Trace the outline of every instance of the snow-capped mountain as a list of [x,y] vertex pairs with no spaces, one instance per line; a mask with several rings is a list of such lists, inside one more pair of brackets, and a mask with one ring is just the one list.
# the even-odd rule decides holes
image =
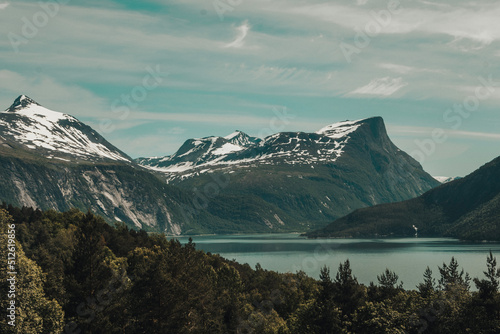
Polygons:
[[66,160],[71,159],[93,160],[100,159],[128,162],[132,161],[129,157],[108,142],[95,131],[72,116],[45,108],[25,95],[20,95],[6,111],[0,113],[0,134],[4,139],[24,146],[29,149],[44,153],[46,157]]
[[135,161],[148,168],[159,171],[177,173],[205,166],[212,166],[220,164],[227,164],[234,160],[238,160],[236,153],[255,148],[262,140],[255,137],[251,137],[241,131],[237,131],[225,137],[218,137],[214,136],[187,140],[174,155],[164,157],[140,158]]
[[20,206],[24,205],[46,209],[67,210],[74,206],[84,210],[89,208],[111,221],[120,220],[133,227],[174,234],[189,233],[216,233],[304,231],[321,226],[355,209],[381,203],[399,201],[417,196],[439,184],[411,157],[397,148],[388,138],[383,120],[379,117],[332,124],[314,133],[296,132],[277,133],[262,139],[237,131],[225,137],[211,137],[187,140],[175,154],[167,157],[138,159],[143,168],[109,143],[95,131],[72,116],[47,109],[22,94],[6,112],[0,112],[0,200]]
[[[271,135],[259,140],[239,131],[225,137],[211,137],[187,140],[175,154],[166,157],[137,159],[138,163],[150,169],[161,172],[171,184],[199,193],[193,200],[193,206],[205,207],[210,211],[218,214],[223,212],[226,219],[235,220],[249,216],[254,221],[260,221],[271,230],[278,230],[296,223],[305,229],[342,216],[357,208],[412,198],[438,185],[437,181],[424,171],[418,162],[395,146],[388,137],[382,117],[375,117],[356,121],[347,121],[331,124],[314,133],[298,132],[284,132]],[[224,203],[233,203],[232,207],[215,202],[216,198],[224,198]]]
[[331,163],[336,161],[342,154],[344,149],[350,138],[350,134],[354,132],[368,120],[361,120],[357,121],[348,121],[331,124],[314,133],[296,132],[289,132],[277,133],[262,139],[251,137],[241,131],[237,131],[225,137],[209,137],[198,139],[188,139],[176,153],[171,156],[156,158],[141,158],[136,161],[148,168],[167,173],[171,179],[177,176],[171,173],[180,173],[184,177],[195,174],[191,172],[208,168],[241,167],[258,164],[265,164],[269,165],[286,164],[292,165],[297,164]]
[[133,228],[141,228],[162,233],[179,234],[186,230],[200,230],[200,222],[213,221],[216,226],[223,220],[214,217],[200,209],[195,217],[186,217],[183,207],[190,207],[191,193],[168,185],[150,172],[134,163],[130,158],[112,145],[91,128],[70,115],[53,111],[43,107],[25,95],[20,95],[6,111],[0,113],[0,200],[16,206],[26,206],[35,208],[65,211],[75,207],[85,211],[89,209],[106,218],[109,222],[120,221]]
[[438,181],[443,184],[451,182],[457,180],[462,178],[460,177],[456,177],[438,176],[434,176],[434,178]]

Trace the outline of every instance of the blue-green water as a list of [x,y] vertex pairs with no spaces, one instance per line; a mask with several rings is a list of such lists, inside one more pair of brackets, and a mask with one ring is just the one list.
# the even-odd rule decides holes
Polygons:
[[[454,239],[436,238],[374,239],[330,239],[308,240],[296,234],[263,234],[255,235],[201,236],[192,237],[198,249],[213,253],[217,253],[226,258],[249,264],[253,267],[259,262],[264,269],[274,270],[280,272],[294,272],[302,270],[314,278],[319,278],[320,269],[325,265],[331,267],[332,277],[336,273],[339,263],[349,259],[354,273],[360,283],[367,284],[371,281],[377,282],[377,278],[387,267],[398,274],[406,289],[414,289],[416,285],[422,281],[422,275],[428,265],[433,270],[435,278],[439,277],[438,266],[442,266],[443,262],[449,263],[453,255],[457,259],[461,267],[473,277],[483,277],[482,273],[486,268],[486,258],[490,250],[500,259],[500,243],[480,243],[462,242]],[[182,237],[178,239],[183,243],[188,242],[188,237]]]

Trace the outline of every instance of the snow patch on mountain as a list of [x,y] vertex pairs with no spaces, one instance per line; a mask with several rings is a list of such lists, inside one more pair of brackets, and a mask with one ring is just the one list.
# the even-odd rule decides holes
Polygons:
[[451,182],[462,178],[460,177],[456,177],[438,176],[434,176],[432,177],[438,181],[443,184],[446,183]]
[[362,120],[356,121],[347,121],[335,123],[327,126],[323,128],[316,132],[317,134],[321,134],[329,137],[333,139],[338,139],[343,138],[347,136],[351,133],[357,130],[361,124]]
[[212,152],[215,155],[225,155],[234,152],[240,151],[244,149],[243,147],[230,143],[226,143],[221,147],[217,149]]
[[[277,165],[281,164],[296,165],[310,165],[318,163],[331,163],[336,161],[341,155],[350,138],[350,134],[354,133],[358,128],[364,124],[364,120],[335,123],[325,127],[315,133],[293,132],[276,133],[263,139],[251,137],[240,131],[236,131],[224,137],[210,137],[187,140],[175,154],[162,158],[142,158],[137,160],[143,167],[166,173],[168,178],[180,177],[184,178],[196,175],[202,170],[218,168],[236,168],[251,167],[259,165]],[[175,176],[175,173],[183,174]]]

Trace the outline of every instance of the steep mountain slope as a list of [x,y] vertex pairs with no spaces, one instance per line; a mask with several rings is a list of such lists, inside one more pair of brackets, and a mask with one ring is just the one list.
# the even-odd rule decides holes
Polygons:
[[450,182],[427,192],[418,198],[398,203],[388,204],[358,210],[335,221],[323,229],[308,233],[309,237],[359,237],[386,236],[412,236],[415,232],[413,226],[418,227],[418,236],[445,236],[476,240],[500,240],[500,156],[463,179]]
[[[172,156],[161,158],[145,158],[136,160],[141,164],[156,171],[163,172],[169,183],[197,192],[207,210],[215,215],[220,208],[213,198],[222,200],[229,197],[236,206],[225,214],[233,218],[241,214],[254,215],[272,229],[288,226],[298,226],[305,230],[323,225],[358,208],[415,197],[440,184],[424,171],[416,161],[396,147],[388,138],[383,120],[379,117],[333,124],[314,133],[294,132],[278,133],[259,140],[240,133],[237,135],[248,139],[236,144],[228,141],[234,136],[190,139]],[[266,204],[266,210],[246,211],[236,209],[247,204],[250,199],[256,204],[254,208]],[[224,186],[215,186],[214,179],[225,180]]]

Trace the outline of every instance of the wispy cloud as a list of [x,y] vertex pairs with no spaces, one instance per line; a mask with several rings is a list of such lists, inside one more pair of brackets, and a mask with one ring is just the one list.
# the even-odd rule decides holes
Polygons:
[[8,7],[10,3],[6,2],[7,3],[0,3],[0,10],[2,10]]
[[[388,131],[391,134],[402,136],[415,137],[424,137],[428,138],[432,137],[432,133],[437,128],[431,127],[409,126],[391,125],[387,125]],[[479,139],[496,140],[500,140],[500,133],[483,132],[473,131],[467,131],[448,129],[443,129],[446,135],[450,137],[456,138],[467,139]]]
[[227,48],[241,48],[244,44],[244,40],[246,37],[250,29],[250,27],[247,21],[245,21],[242,25],[236,28],[238,35],[234,41],[226,45]]
[[[407,4],[401,7],[400,13],[391,16],[389,24],[381,30],[380,34],[404,34],[419,32],[448,35],[455,39],[466,39],[475,41],[484,46],[490,45],[492,41],[500,39],[500,22],[498,18],[500,11],[499,3],[476,3],[472,5],[458,2],[452,6],[438,6],[434,3],[421,1],[420,6]],[[350,6],[337,3],[323,3],[325,4],[301,5],[291,9],[292,13],[316,18],[327,22],[331,22],[350,29],[354,29],[358,27],[364,27],[367,23],[376,19],[370,11],[374,8],[365,8],[365,6]],[[381,7],[378,9],[387,9]]]
[[364,86],[358,88],[349,93],[348,95],[366,95],[381,96],[385,97],[390,96],[397,92],[399,90],[408,84],[400,77],[396,78],[384,77],[382,78],[374,79],[368,84]]
[[395,64],[385,63],[381,63],[383,64],[379,64],[380,69],[381,68],[390,70],[397,73],[403,74],[407,74],[416,70],[414,67],[407,66]]

